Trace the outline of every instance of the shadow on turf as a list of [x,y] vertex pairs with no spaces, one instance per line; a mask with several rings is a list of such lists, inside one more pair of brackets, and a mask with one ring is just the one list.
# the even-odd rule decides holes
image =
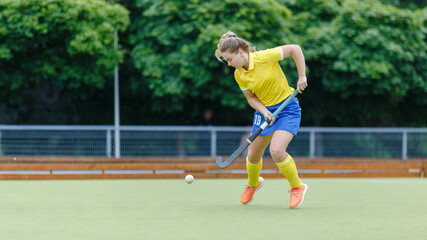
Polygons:
[[[280,204],[274,203],[270,204],[262,203],[245,205],[241,204],[237,203],[239,204],[223,204],[211,205],[197,206],[198,210],[205,211],[210,211],[215,212],[219,211],[242,212],[242,211],[249,212],[258,212],[260,211],[265,212],[292,211],[298,212],[308,210],[313,210],[313,208],[308,206],[308,207],[301,206],[301,207],[294,208],[292,209],[287,206],[287,204]],[[191,206],[191,209],[194,210],[196,206]]]

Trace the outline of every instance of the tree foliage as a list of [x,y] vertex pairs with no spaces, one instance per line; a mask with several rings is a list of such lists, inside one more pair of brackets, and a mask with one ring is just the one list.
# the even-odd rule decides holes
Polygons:
[[[240,36],[249,40],[258,47],[264,48],[282,44],[286,36],[286,20],[291,12],[285,7],[272,0],[264,1],[250,0],[246,1],[232,0],[197,1],[163,0],[156,1],[138,0],[136,4],[139,13],[134,20],[132,27],[131,41],[134,45],[131,55],[134,66],[140,71],[142,78],[140,87],[151,92],[151,105],[146,106],[147,114],[170,114],[174,116],[177,124],[188,123],[188,114],[191,120],[200,115],[204,108],[215,108],[219,111],[224,106],[228,111],[248,109],[247,103],[233,78],[232,69],[225,65],[218,62],[214,55],[220,37],[230,29]],[[151,119],[158,122],[166,119],[150,115]],[[231,121],[231,114],[220,116]]]
[[[66,106],[75,101],[81,101],[95,95],[97,91],[102,91],[106,80],[111,77],[114,67],[123,59],[123,52],[114,49],[114,30],[124,31],[129,24],[128,11],[119,5],[108,4],[104,1],[93,1],[53,0],[49,1],[27,0],[25,1],[0,1],[0,86],[3,90],[0,95],[8,110],[15,110],[15,114],[25,116],[35,121],[43,119],[43,115],[55,115],[54,111],[67,112]],[[32,121],[27,119],[14,119],[18,122]],[[54,119],[61,122],[66,119]]]
[[[297,10],[295,18],[310,25],[306,27],[305,36],[301,37],[303,43],[312,81],[320,84],[315,83],[315,98],[304,96],[309,100],[310,105],[318,103],[320,99],[325,99],[319,109],[310,111],[313,119],[323,125],[329,124],[368,125],[372,126],[396,124],[410,124],[407,120],[408,114],[415,118],[426,106],[424,97],[427,92],[427,51],[425,26],[423,26],[423,14],[419,11],[410,11],[371,1],[327,1],[317,0],[316,10],[312,11],[313,5],[303,4],[311,1],[301,1],[291,4],[291,9]],[[314,16],[305,13],[316,12]],[[416,119],[412,124],[418,124]],[[329,18],[329,22],[323,21]]]
[[[121,123],[130,125],[149,124],[195,124],[205,108],[213,108],[218,125],[250,124],[253,113],[233,78],[233,69],[217,61],[214,55],[217,43],[223,33],[229,30],[248,40],[260,50],[286,44],[300,44],[306,57],[309,87],[299,98],[303,109],[303,125],[338,126],[426,126],[427,112],[427,10],[421,1],[409,1],[379,0],[247,0],[188,0],[144,0],[122,1],[112,4],[99,0],[82,1],[78,0],[12,1],[0,0],[0,96],[3,100],[0,109],[1,116],[10,116],[0,120],[7,123],[113,124],[113,90],[112,82],[114,66],[120,62]],[[280,62],[293,87],[298,76],[292,58]],[[116,51],[113,46],[115,29],[119,29],[121,48]]]
[[423,8],[427,7],[427,1],[423,0],[380,0],[380,2],[387,4],[388,4],[401,8],[415,9],[419,8]]

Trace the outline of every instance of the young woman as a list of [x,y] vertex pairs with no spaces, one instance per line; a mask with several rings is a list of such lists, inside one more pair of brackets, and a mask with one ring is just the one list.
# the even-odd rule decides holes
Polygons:
[[[228,65],[235,68],[234,76],[239,86],[251,107],[256,109],[253,122],[252,133],[264,123],[280,105],[295,90],[289,86],[286,78],[278,62],[291,55],[297,67],[299,78],[297,84],[297,90],[300,94],[308,86],[305,71],[305,60],[301,48],[297,45],[285,45],[257,52],[252,45],[232,32],[227,32],[221,37],[215,54],[219,61],[227,61]],[[293,208],[298,206],[303,202],[307,189],[307,185],[302,183],[299,178],[294,160],[286,151],[289,143],[297,133],[300,125],[301,111],[298,101],[295,97],[249,146],[246,161],[248,176],[248,182],[241,198],[241,204],[247,204],[253,200],[255,192],[263,186],[264,180],[260,175],[262,167],[262,157],[266,147],[270,144],[269,150],[272,158],[280,170],[289,182],[291,187],[289,191],[291,195],[289,206]]]

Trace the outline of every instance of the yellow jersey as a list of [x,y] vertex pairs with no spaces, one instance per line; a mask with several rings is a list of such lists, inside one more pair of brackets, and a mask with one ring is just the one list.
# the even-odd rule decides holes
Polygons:
[[272,106],[278,104],[291,95],[294,90],[293,88],[289,87],[287,79],[278,62],[283,59],[283,54],[281,46],[270,49],[258,51],[249,54],[249,67],[247,72],[243,67],[235,70],[234,75],[239,86],[242,91],[247,90],[251,91],[265,106]]

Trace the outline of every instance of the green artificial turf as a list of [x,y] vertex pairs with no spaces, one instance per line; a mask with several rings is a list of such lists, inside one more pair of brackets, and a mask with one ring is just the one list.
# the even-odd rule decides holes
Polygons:
[[151,239],[155,240],[172,239],[201,239],[205,240],[214,239],[344,239],[366,240],[371,239],[427,239],[427,180],[419,178],[302,179],[309,186],[305,202],[297,209],[288,209],[289,196],[287,180],[281,179],[269,179],[267,175],[262,189],[256,193],[254,201],[246,206],[239,203],[240,196],[246,183],[246,179],[196,179],[193,184],[186,184],[183,179],[147,180],[92,180],[0,181],[0,239],[17,240],[24,239],[38,240],[105,239]]

